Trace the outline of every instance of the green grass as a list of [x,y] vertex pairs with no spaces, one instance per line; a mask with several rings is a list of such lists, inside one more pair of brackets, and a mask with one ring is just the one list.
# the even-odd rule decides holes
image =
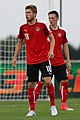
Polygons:
[[67,103],[70,107],[74,108],[74,111],[62,111],[59,109],[60,105],[60,99],[58,99],[56,100],[56,104],[58,111],[58,115],[56,116],[55,117],[50,115],[50,112],[49,101],[38,101],[37,103],[36,114],[38,115],[31,117],[27,117],[25,116],[28,109],[28,102],[26,101],[0,101],[0,120],[53,120],[51,119],[56,120],[80,120],[80,99],[68,99]]

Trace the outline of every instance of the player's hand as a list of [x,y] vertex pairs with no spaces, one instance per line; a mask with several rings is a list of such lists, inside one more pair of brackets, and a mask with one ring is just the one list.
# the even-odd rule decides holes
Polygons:
[[48,59],[52,59],[54,57],[54,53],[50,51],[48,53]]
[[70,69],[71,71],[71,65],[70,60],[66,60],[66,64],[68,72]]
[[17,59],[16,57],[13,57],[12,63],[13,67],[16,67]]

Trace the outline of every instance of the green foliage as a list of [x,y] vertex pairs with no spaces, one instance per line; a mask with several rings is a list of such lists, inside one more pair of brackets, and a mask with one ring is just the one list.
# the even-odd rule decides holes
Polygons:
[[80,60],[80,48],[77,49],[70,45],[69,46],[70,56],[71,60]]

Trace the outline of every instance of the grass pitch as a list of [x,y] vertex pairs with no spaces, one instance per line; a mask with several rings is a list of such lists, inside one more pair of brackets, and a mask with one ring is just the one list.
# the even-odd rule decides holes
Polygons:
[[56,104],[58,111],[58,115],[56,116],[51,116],[50,114],[50,110],[49,101],[39,101],[37,102],[36,113],[38,115],[31,117],[26,117],[26,115],[28,108],[28,101],[0,101],[0,120],[53,120],[51,119],[56,120],[80,120],[80,99],[75,99],[71,98],[73,99],[68,99],[67,103],[70,107],[74,108],[74,111],[62,111],[58,108],[60,108],[60,99],[56,99]]

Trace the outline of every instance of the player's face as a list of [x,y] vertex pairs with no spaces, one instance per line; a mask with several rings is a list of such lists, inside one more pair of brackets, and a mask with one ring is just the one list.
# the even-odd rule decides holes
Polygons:
[[58,17],[54,14],[49,14],[48,16],[50,24],[50,25],[54,26],[57,25],[58,19]]
[[26,9],[25,12],[25,14],[27,22],[30,22],[34,20],[36,16],[34,12],[33,14],[33,11],[30,9]]

